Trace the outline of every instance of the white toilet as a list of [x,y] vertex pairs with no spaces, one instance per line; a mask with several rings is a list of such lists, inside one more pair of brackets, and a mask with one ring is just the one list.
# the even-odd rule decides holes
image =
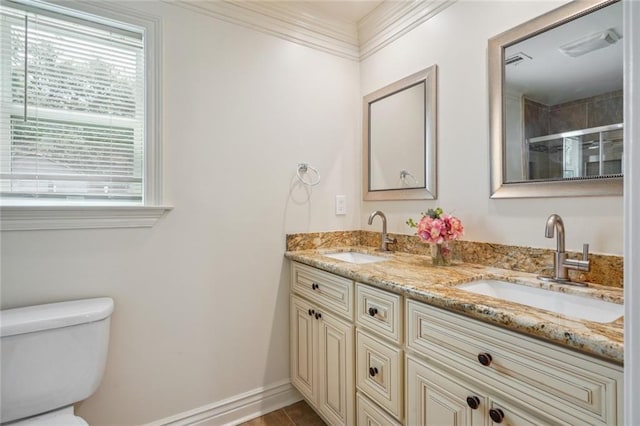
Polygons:
[[0,409],[2,425],[58,426],[87,425],[86,421],[74,415],[73,404],[87,398],[95,392],[103,376],[109,340],[110,318],[114,306],[112,298],[94,298],[4,310],[0,312],[1,348],[1,388]]

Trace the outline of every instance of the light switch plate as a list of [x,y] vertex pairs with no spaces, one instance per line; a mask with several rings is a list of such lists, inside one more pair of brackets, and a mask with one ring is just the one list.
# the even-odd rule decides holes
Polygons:
[[346,196],[344,195],[336,195],[335,200],[335,214],[338,215],[347,215]]

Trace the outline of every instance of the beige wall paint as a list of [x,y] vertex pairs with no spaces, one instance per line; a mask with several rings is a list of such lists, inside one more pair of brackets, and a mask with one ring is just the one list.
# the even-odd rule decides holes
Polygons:
[[[2,308],[97,296],[112,296],[115,301],[108,363],[103,383],[95,395],[80,405],[78,412],[92,425],[138,425],[200,407],[288,378],[288,273],[283,255],[286,233],[359,228],[359,180],[357,176],[360,104],[358,64],[167,4],[156,2],[135,2],[128,6],[164,18],[164,134],[165,200],[175,208],[151,229],[2,232]],[[323,181],[311,190],[300,186],[295,177],[297,162],[306,161],[319,169]],[[334,195],[347,194],[349,213],[345,216],[334,216]]]
[[488,83],[487,72],[487,39],[561,5],[564,1],[481,1],[461,0],[422,25],[361,63],[361,94],[364,95],[433,64],[438,64],[438,199],[433,201],[373,202],[362,202],[361,219],[362,228],[378,230],[378,225],[367,226],[367,217],[372,210],[381,209],[387,213],[390,231],[405,234],[414,232],[404,224],[408,217],[419,218],[419,213],[437,205],[459,217],[465,226],[465,239],[536,247],[555,248],[555,241],[544,237],[544,224],[550,213],[558,213],[565,219],[567,250],[581,251],[583,242],[590,242],[592,252],[622,255],[623,233],[622,197],[600,197],[490,200]]

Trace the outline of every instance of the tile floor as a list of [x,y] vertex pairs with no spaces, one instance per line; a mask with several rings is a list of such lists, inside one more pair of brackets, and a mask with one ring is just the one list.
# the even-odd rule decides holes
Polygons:
[[240,426],[323,426],[327,425],[323,421],[308,405],[304,400],[291,405],[241,424]]

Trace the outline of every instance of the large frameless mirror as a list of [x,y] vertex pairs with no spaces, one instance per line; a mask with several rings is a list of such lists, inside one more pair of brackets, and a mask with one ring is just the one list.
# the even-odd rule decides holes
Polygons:
[[436,199],[436,163],[435,156],[436,134],[436,73],[438,68],[434,65],[365,96],[363,106],[363,200],[383,200]]
[[489,64],[491,107],[491,181],[492,198],[605,195],[622,195],[623,131],[623,38],[622,1],[581,0],[573,2],[497,36],[489,40]]

